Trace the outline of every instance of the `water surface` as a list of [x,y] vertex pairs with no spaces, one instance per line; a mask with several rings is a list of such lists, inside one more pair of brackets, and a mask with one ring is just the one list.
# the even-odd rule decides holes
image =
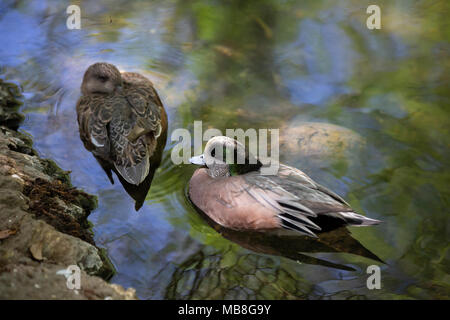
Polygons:
[[[23,110],[27,118],[21,129],[31,134],[39,154],[53,159],[65,170],[70,170],[73,184],[99,197],[99,207],[89,218],[95,225],[96,242],[107,249],[118,273],[111,281],[136,288],[139,297],[145,299],[171,298],[360,299],[448,298],[450,290],[449,238],[450,175],[449,46],[448,1],[377,1],[382,10],[382,30],[367,30],[366,23],[368,1],[219,1],[81,1],[82,30],[67,30],[66,25],[66,1],[9,1],[0,2],[0,77],[22,85],[25,98]],[[154,82],[169,115],[169,133],[180,126],[193,131],[193,120],[202,120],[205,128],[280,128],[298,120],[330,123],[351,129],[364,139],[366,147],[346,158],[348,163],[326,166],[281,154],[282,161],[302,168],[311,176],[346,198],[356,210],[385,223],[374,228],[349,228],[354,238],[386,263],[347,253],[310,253],[313,257],[351,268],[346,270],[255,251],[236,240],[221,235],[193,209],[185,195],[186,185],[195,168],[189,165],[175,166],[170,160],[171,142],[167,144],[163,164],[158,170],[146,202],[137,214],[134,203],[119,184],[111,185],[92,155],[84,149],[78,135],[75,107],[84,70],[97,60],[115,63],[122,70],[141,72]],[[366,269],[371,263],[381,266],[382,286],[381,290],[368,290]]]

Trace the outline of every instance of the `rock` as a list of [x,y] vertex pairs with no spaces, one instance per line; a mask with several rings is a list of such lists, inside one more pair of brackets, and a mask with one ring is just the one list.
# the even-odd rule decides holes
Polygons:
[[19,113],[18,109],[22,103],[19,99],[20,95],[20,91],[18,87],[13,84],[3,82],[0,78],[0,123],[4,124],[10,128],[17,129],[19,125],[24,119],[23,114]]
[[352,130],[336,125],[327,123],[298,121],[295,119],[280,130],[280,161],[300,169],[316,181],[325,186],[333,190],[344,198],[349,191],[351,183],[358,180],[358,175],[363,169],[367,165],[368,155],[367,145],[364,138]]
[[289,162],[293,165],[297,165],[304,164],[313,165],[317,168],[322,167],[330,167],[333,163],[344,162],[351,164],[355,159],[354,153],[358,153],[365,145],[365,140],[357,133],[349,129],[329,123],[311,122],[294,121],[280,130],[280,154],[285,162]]
[[37,244],[42,247],[42,255],[44,259],[57,262],[66,265],[77,265],[89,274],[95,275],[99,271],[103,264],[98,252],[97,248],[90,244],[77,238],[67,235],[57,231],[52,227],[43,221],[37,221],[33,225],[32,236],[30,240],[31,242],[30,246]]
[[0,299],[45,299],[96,300],[137,299],[133,288],[126,290],[118,285],[111,285],[97,277],[91,276],[82,271],[80,281],[80,289],[69,289],[67,285],[67,281],[64,275],[59,271],[67,269],[64,265],[44,264],[33,266],[19,264],[17,265],[9,265],[4,271],[0,273]]

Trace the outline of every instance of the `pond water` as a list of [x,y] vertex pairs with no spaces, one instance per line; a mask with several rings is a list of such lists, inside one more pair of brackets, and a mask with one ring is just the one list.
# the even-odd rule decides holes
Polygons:
[[[106,248],[117,270],[112,282],[135,288],[141,299],[181,298],[332,299],[378,299],[449,298],[450,290],[450,215],[450,137],[449,42],[449,1],[376,1],[382,12],[382,30],[368,30],[366,8],[375,1],[290,1],[260,0],[240,1],[210,0],[113,1],[77,2],[81,7],[81,30],[67,30],[66,1],[7,1],[0,2],[0,77],[23,87],[25,122],[20,129],[33,135],[35,147],[41,156],[54,159],[64,170],[70,170],[73,184],[99,197],[99,207],[91,215],[97,244]],[[107,60],[123,70],[141,72],[153,81],[168,112],[170,133],[177,128],[193,129],[193,120],[202,120],[204,128],[281,128],[295,120],[331,123],[351,129],[365,141],[365,148],[356,150],[339,165],[321,165],[282,153],[280,161],[298,167],[315,179],[347,199],[353,207],[367,216],[385,221],[380,226],[366,228],[349,228],[354,239],[386,263],[355,254],[314,250],[306,243],[303,249],[310,258],[290,258],[271,250],[257,250],[250,240],[219,232],[194,210],[186,197],[186,186],[195,168],[190,165],[174,165],[169,157],[173,144],[168,140],[163,162],[156,174],[145,204],[139,212],[134,211],[134,203],[119,184],[111,185],[98,164],[79,139],[75,108],[83,73],[90,63]],[[381,267],[381,289],[369,290],[366,285],[368,266],[373,264]]]

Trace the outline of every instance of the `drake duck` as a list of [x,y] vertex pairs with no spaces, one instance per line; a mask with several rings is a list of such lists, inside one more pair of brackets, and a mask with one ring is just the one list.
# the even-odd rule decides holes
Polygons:
[[[202,155],[191,158],[191,163],[203,166],[195,171],[189,183],[188,195],[192,203],[215,222],[223,227],[235,230],[260,231],[274,231],[278,233],[283,230],[294,231],[303,235],[317,237],[316,233],[328,231],[344,226],[366,226],[378,224],[380,221],[363,216],[355,212],[345,200],[333,192],[317,183],[300,170],[280,163],[278,171],[275,175],[262,175],[261,170],[263,164],[250,153],[246,149],[242,144],[235,140],[224,136],[217,136],[209,140]],[[222,159],[232,159],[228,161]]]
[[162,103],[151,81],[138,73],[128,72],[121,72],[112,64],[102,62],[91,65],[85,72],[81,87],[82,96],[78,100],[76,108],[80,137],[87,150],[91,151],[108,176],[110,181],[114,184],[111,171],[115,172],[121,181],[134,186],[138,186],[159,166],[167,135],[167,116]]

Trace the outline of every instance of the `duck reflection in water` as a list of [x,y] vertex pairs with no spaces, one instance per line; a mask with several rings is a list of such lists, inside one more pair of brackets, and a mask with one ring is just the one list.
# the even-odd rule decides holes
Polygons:
[[284,234],[266,233],[255,231],[239,231],[226,228],[216,223],[200,210],[197,210],[204,220],[217,232],[222,236],[246,249],[259,253],[280,256],[302,263],[327,267],[347,271],[356,271],[353,267],[319,258],[307,254],[332,253],[345,253],[352,254],[367,258],[384,264],[385,262],[376,255],[366,248],[357,240],[353,238],[350,232],[344,227],[321,233],[316,238],[293,234]]
[[76,109],[79,127],[80,137],[86,149],[92,153],[107,175],[111,183],[114,184],[112,172],[116,174],[127,193],[135,200],[135,209],[139,210],[142,206],[150,187],[154,174],[160,163],[167,136],[167,116],[160,99],[150,80],[137,73],[127,72],[120,72],[114,65],[102,62],[91,65],[85,72],[81,87],[82,96],[78,100]]

